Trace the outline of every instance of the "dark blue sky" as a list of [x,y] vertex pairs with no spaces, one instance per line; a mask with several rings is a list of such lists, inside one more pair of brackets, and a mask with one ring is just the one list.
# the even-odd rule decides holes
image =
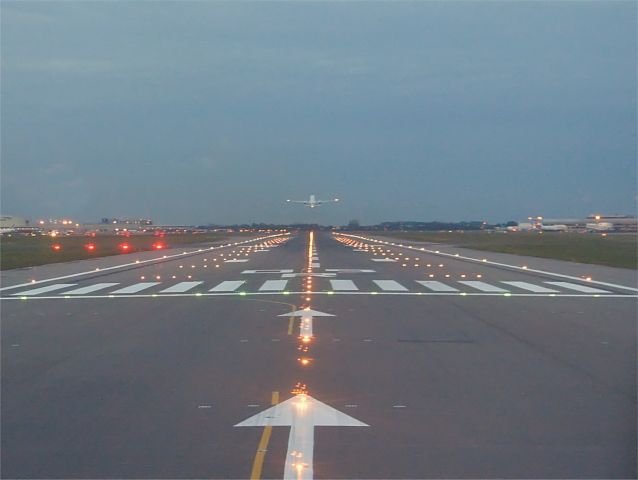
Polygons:
[[[554,217],[594,213],[635,213],[636,193],[636,2],[263,2],[2,2],[2,213],[34,218],[51,216],[90,221],[106,216],[151,217],[161,223],[207,223],[316,221],[341,224],[355,218],[366,224],[387,220],[509,220],[536,214]],[[340,196],[343,203],[312,210],[284,204],[286,198],[304,198],[311,192],[320,197]]]

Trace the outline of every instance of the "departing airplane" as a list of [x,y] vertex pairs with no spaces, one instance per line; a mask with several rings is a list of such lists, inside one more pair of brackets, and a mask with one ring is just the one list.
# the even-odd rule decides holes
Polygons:
[[301,203],[308,207],[313,208],[317,207],[325,203],[332,203],[339,202],[339,199],[337,198],[329,200],[317,200],[313,194],[311,194],[308,200],[292,200],[288,199],[287,202],[292,203]]

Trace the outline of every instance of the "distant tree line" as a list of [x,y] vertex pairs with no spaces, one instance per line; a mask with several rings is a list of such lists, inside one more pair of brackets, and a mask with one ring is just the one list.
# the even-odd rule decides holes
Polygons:
[[[338,227],[337,228],[343,231],[436,231],[446,230],[459,231],[469,231],[488,230],[497,227],[516,226],[517,222],[511,221],[495,224],[489,224],[484,221],[472,221],[450,222],[433,221],[429,222],[407,221],[398,221],[384,222],[373,225],[360,225],[359,220],[350,220],[347,225]],[[317,230],[331,230],[335,227],[328,225],[308,224],[304,223],[282,224],[260,223],[252,223],[250,224],[239,224],[225,225],[213,224],[201,225],[196,228],[201,229],[230,229],[234,230],[251,229],[271,229],[308,230],[312,229]]]
[[345,228],[349,230],[382,231],[429,231],[452,230],[480,230],[492,228],[493,226],[481,221],[444,222],[435,221],[429,222],[405,221],[383,222],[379,224],[367,226],[361,226],[355,221],[351,221]]

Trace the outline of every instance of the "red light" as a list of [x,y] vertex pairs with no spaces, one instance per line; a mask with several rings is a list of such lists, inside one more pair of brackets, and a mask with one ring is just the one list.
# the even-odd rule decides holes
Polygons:
[[160,242],[157,242],[152,245],[152,248],[156,250],[160,250],[165,248],[165,244],[164,244]]
[[95,251],[96,247],[96,245],[92,243],[89,243],[85,245],[85,249],[90,252],[91,252]]
[[122,243],[117,246],[121,249],[120,250],[127,252],[125,251],[130,251],[131,247],[130,244],[126,243]]
[[60,251],[62,248],[63,247],[59,244],[53,244],[52,247],[53,250],[56,251]]

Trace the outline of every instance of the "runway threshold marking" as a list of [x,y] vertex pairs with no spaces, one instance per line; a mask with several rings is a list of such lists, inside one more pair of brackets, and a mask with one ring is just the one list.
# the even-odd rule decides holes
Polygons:
[[222,281],[221,283],[209,290],[209,292],[233,292],[246,282],[242,280],[243,281]]
[[83,295],[88,293],[92,293],[97,291],[115,286],[120,283],[109,282],[111,283],[100,283],[88,286],[82,287],[69,291],[65,292],[61,294],[68,295]]
[[75,284],[56,284],[47,286],[11,294],[15,296],[36,295],[41,293],[45,293],[70,287],[77,285]]
[[609,291],[572,283],[568,282],[553,282],[555,281],[549,282],[548,280],[547,284],[553,285],[568,289],[586,293],[610,293]]
[[124,288],[113,291],[111,294],[130,294],[138,292],[160,284],[162,282],[141,282]]
[[[267,424],[264,428],[253,463],[250,479],[253,480],[257,480],[261,478],[263,466],[268,445],[272,432],[272,426]],[[279,391],[273,391],[271,395],[271,405],[277,405],[279,402]]]
[[[433,297],[437,296],[448,297],[508,297],[512,298],[523,297],[550,298],[618,298],[633,299],[638,298],[638,294],[590,293],[551,293],[547,294],[539,293],[519,293],[457,292],[428,292],[396,291],[313,291],[313,295],[331,295],[384,296],[389,295],[411,297]],[[225,297],[229,296],[248,297],[294,295],[306,295],[306,291],[272,292],[245,292],[225,291],[209,293],[205,292],[165,294],[123,294],[115,295],[111,294],[99,295],[79,295],[35,296],[25,295],[21,293],[10,296],[0,297],[0,300],[15,300],[19,301],[34,300],[85,300],[111,298],[126,299],[192,297],[198,298],[211,297]]]

